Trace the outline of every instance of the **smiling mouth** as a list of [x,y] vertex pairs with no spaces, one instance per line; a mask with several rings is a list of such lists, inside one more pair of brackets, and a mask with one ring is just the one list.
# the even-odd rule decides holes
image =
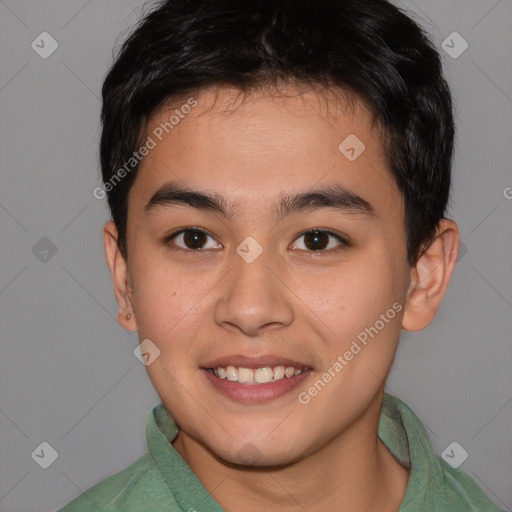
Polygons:
[[297,376],[310,368],[306,367],[297,368],[292,366],[279,365],[274,367],[266,366],[254,369],[229,365],[225,367],[221,366],[214,368],[207,368],[206,370],[220,379],[225,379],[231,382],[237,382],[241,384],[254,384],[254,385],[271,383]]

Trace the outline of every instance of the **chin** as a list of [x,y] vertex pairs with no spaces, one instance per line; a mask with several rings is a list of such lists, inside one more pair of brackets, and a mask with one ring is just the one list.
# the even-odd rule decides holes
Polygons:
[[247,467],[258,468],[287,466],[301,459],[303,453],[298,453],[279,442],[279,449],[267,442],[261,441],[244,441],[237,443],[231,443],[230,449],[228,450],[222,448],[210,447],[210,451],[214,454],[216,458],[228,464]]

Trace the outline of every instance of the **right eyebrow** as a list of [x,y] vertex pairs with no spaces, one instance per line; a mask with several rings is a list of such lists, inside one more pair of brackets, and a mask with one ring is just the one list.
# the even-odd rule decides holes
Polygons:
[[166,207],[178,204],[192,207],[201,210],[219,213],[227,219],[231,220],[233,216],[232,208],[228,208],[226,199],[216,192],[212,193],[184,188],[176,182],[168,182],[160,187],[152,196],[144,208],[144,213],[149,213],[161,207]]

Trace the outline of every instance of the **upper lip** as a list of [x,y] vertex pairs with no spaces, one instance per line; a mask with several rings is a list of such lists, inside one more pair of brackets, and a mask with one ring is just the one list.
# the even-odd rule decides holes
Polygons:
[[251,357],[240,355],[223,356],[207,362],[201,365],[202,368],[209,368],[214,369],[220,367],[234,366],[252,369],[256,369],[264,367],[273,367],[280,366],[293,367],[297,369],[305,368],[310,366],[300,362],[276,355],[269,354],[256,357]]

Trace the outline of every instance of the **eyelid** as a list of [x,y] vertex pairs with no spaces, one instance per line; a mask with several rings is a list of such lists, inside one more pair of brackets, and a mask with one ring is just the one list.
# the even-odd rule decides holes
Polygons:
[[[329,235],[338,240],[343,247],[350,247],[351,243],[347,237],[337,232],[327,228],[322,228],[316,227],[304,230],[294,237],[292,243],[304,235],[312,233],[321,233]],[[173,239],[185,232],[190,231],[195,231],[203,233],[214,240],[217,239],[208,230],[195,226],[185,226],[164,237],[162,241],[167,246]],[[178,246],[174,246],[172,249],[179,252],[186,253],[208,253],[212,252],[212,249],[184,249]],[[314,251],[308,250],[298,250],[304,253],[311,254],[323,254],[336,252],[341,249],[336,249]]]
[[[343,247],[350,247],[351,243],[348,237],[338,232],[328,228],[314,227],[316,228],[309,228],[297,234],[293,240],[294,241],[303,236],[310,233],[321,233],[326,234],[335,238],[340,242]],[[302,252],[310,254],[326,254],[336,252],[341,249],[336,248],[335,249],[314,251],[308,250],[301,250]]]
[[[184,233],[188,231],[195,231],[200,232],[206,235],[216,241],[216,237],[211,234],[208,230],[195,226],[186,226],[174,231],[170,234],[165,236],[162,241],[164,245],[168,246],[173,239]],[[210,249],[185,249],[181,247],[175,245],[171,247],[174,251],[191,254],[192,253],[196,254],[205,253],[210,253],[213,251]]]

